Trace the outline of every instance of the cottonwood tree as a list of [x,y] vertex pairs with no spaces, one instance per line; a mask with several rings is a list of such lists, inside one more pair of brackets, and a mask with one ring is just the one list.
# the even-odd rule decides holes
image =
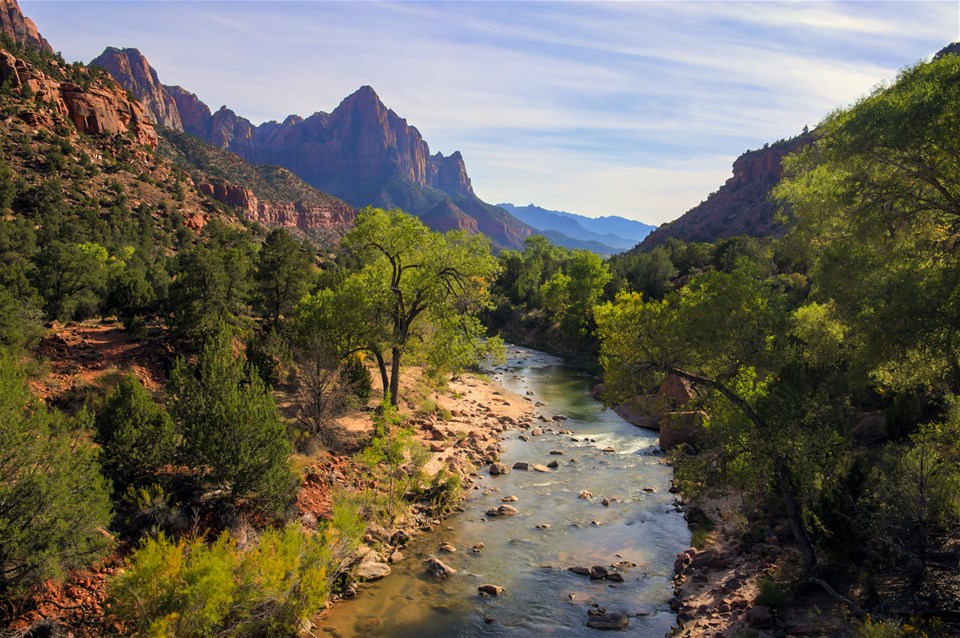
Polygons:
[[792,297],[772,280],[761,277],[754,265],[743,261],[732,273],[708,272],[693,278],[687,285],[659,300],[644,300],[640,294],[620,293],[615,303],[598,307],[596,313],[608,399],[615,403],[640,393],[664,373],[677,375],[699,388],[711,417],[709,430],[729,462],[728,468],[749,467],[767,489],[779,494],[805,569],[812,575],[819,573],[816,552],[808,534],[802,496],[817,493],[813,486],[830,480],[830,464],[823,460],[838,451],[841,441],[835,430],[844,417],[831,397],[830,364],[820,368],[802,357],[808,346],[797,337],[792,310]]
[[489,241],[482,235],[469,235],[460,231],[443,234],[430,230],[419,220],[398,210],[367,208],[358,215],[356,226],[343,240],[344,247],[355,254],[362,265],[357,277],[366,284],[370,314],[367,320],[375,324],[373,337],[382,341],[377,347],[390,354],[389,392],[393,405],[397,404],[402,359],[411,347],[424,341],[440,324],[447,328],[455,326],[468,349],[458,348],[457,353],[476,359],[484,353],[487,346],[478,322],[468,320],[489,305],[489,284],[498,272],[498,261],[490,254]]

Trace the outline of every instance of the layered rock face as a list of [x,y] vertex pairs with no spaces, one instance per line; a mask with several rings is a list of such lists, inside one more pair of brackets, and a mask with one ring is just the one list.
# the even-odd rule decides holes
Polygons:
[[0,33],[8,36],[18,43],[25,46],[35,46],[44,51],[54,53],[53,48],[40,34],[34,22],[25,16],[20,9],[16,0],[0,0]]
[[102,67],[118,80],[123,88],[132,92],[146,107],[156,123],[162,126],[176,130],[183,129],[176,103],[159,81],[157,74],[137,49],[120,49],[109,47],[90,64]]
[[323,205],[311,205],[301,201],[287,201],[279,202],[262,200],[256,197],[252,190],[222,181],[213,181],[196,185],[199,191],[221,202],[241,210],[249,217],[257,220],[271,227],[282,227],[306,229],[327,228],[345,228],[353,224],[355,217],[353,208],[346,204],[337,200]]
[[[129,135],[136,143],[152,148],[157,147],[157,135],[148,113],[139,102],[130,100],[122,89],[116,86],[92,85],[86,88],[69,82],[62,82],[49,76],[11,53],[0,48],[0,82],[8,82],[12,90],[20,92],[29,90],[38,104],[43,104],[52,109],[55,114],[69,119],[79,131],[93,135]],[[23,118],[35,119],[34,124],[42,124],[46,114],[39,108],[36,112],[20,114]]]
[[746,152],[733,163],[733,176],[718,190],[701,203],[676,220],[661,226],[647,237],[639,246],[640,250],[652,248],[671,237],[688,242],[710,242],[742,234],[760,237],[781,234],[785,228],[775,220],[776,206],[769,198],[770,192],[782,176],[782,161],[784,156],[808,145],[814,141],[813,133],[805,133],[794,138],[776,143],[762,149]]
[[486,234],[499,246],[520,247],[532,229],[501,209],[483,203],[475,194],[461,154],[433,154],[417,129],[383,104],[372,88],[366,85],[345,99],[330,113],[319,112],[305,118],[293,114],[281,122],[271,121],[256,126],[225,106],[214,112],[194,94],[180,87],[161,85],[145,58],[136,49],[108,49],[93,62],[104,67],[124,86],[149,105],[158,123],[194,136],[257,164],[273,164],[288,168],[316,189],[338,196],[353,206],[399,207],[420,217],[436,230],[462,229]]

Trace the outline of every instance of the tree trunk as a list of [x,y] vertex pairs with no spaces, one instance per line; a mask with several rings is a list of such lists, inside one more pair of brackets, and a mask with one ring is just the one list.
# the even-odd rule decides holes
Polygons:
[[787,512],[788,521],[796,543],[800,551],[803,565],[810,576],[815,576],[818,570],[816,554],[805,528],[801,511],[792,482],[790,472],[785,463],[777,460],[777,469],[780,490]]
[[384,396],[386,396],[389,389],[389,383],[387,369],[382,353],[378,349],[374,349],[373,352],[377,362],[380,374]]
[[390,382],[391,403],[395,408],[398,404],[398,396],[400,371],[401,349],[395,345],[392,349],[391,375]]

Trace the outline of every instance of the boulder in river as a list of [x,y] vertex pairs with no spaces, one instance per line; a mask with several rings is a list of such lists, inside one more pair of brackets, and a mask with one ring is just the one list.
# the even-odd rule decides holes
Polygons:
[[528,470],[529,468],[529,463],[525,462],[515,462],[513,466],[513,469],[522,470]]
[[443,580],[457,573],[456,569],[435,558],[427,559],[426,572],[436,578]]
[[357,577],[367,581],[377,580],[385,577],[391,573],[391,569],[388,564],[375,561],[364,561],[357,569],[355,573]]
[[578,495],[579,498],[587,500],[591,499],[594,495],[592,493],[586,490],[582,490]]
[[495,462],[490,465],[489,473],[493,476],[510,473],[511,469],[507,466],[500,462]]
[[549,473],[550,469],[544,465],[540,464],[531,464],[530,469],[540,472]]
[[518,514],[518,510],[514,507],[509,505],[503,504],[496,508],[493,508],[487,511],[485,515],[493,517],[500,516],[510,516]]
[[605,630],[623,630],[629,627],[629,619],[627,615],[619,613],[610,612],[588,617],[587,626],[594,629]]
[[483,584],[478,587],[478,591],[483,595],[488,596],[499,596],[503,592],[505,588],[501,586],[490,584]]

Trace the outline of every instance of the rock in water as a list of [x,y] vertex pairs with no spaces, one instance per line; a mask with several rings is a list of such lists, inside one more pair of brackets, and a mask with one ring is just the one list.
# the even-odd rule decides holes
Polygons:
[[429,558],[427,562],[426,572],[438,579],[445,579],[457,573],[457,570],[447,565],[438,559],[434,558]]
[[488,596],[498,596],[504,591],[504,587],[491,584],[483,584],[478,587],[478,591],[483,595]]
[[604,614],[588,617],[587,626],[594,629],[605,630],[621,630],[626,629],[629,625],[629,619],[625,614],[617,613],[604,613]]
[[490,465],[489,473],[493,476],[505,474],[512,472],[510,468],[504,464],[499,462],[495,462]]
[[385,577],[391,573],[391,569],[388,564],[374,561],[368,561],[363,563],[357,568],[356,573],[357,577],[367,581],[377,580]]

